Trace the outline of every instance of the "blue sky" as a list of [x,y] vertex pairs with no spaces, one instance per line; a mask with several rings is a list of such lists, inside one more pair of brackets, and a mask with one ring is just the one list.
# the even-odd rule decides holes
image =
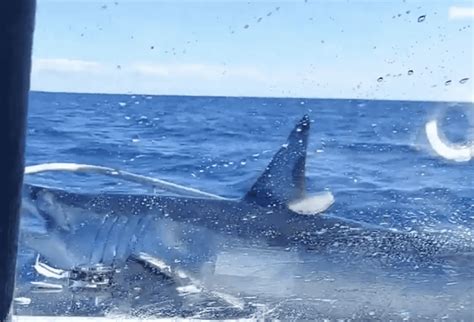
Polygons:
[[38,0],[36,27],[33,56],[32,90],[78,92],[291,97],[352,98],[426,100],[473,101],[474,13],[472,1],[304,1],[196,1],[148,1]]

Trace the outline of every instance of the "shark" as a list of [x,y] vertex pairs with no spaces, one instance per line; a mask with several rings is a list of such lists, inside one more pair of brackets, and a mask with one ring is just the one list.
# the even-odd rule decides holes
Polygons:
[[[305,171],[311,120],[306,114],[295,125],[287,139],[245,195],[236,199],[218,199],[171,195],[86,192],[72,192],[62,189],[24,183],[22,209],[23,213],[38,219],[42,229],[22,230],[22,240],[26,246],[36,251],[54,268],[66,270],[99,266],[122,267],[131,259],[150,266],[175,279],[192,283],[209,279],[226,267],[237,276],[243,275],[234,267],[246,260],[241,255],[264,249],[254,257],[252,261],[263,260],[270,264],[261,264],[267,273],[277,266],[270,262],[311,261],[311,258],[325,258],[316,264],[318,268],[331,270],[346,267],[349,271],[363,263],[369,269],[376,265],[382,269],[405,268],[415,271],[423,268],[432,269],[438,265],[449,265],[461,258],[472,258],[474,246],[472,239],[460,239],[448,234],[411,231],[398,231],[334,215],[331,211],[335,198],[329,191],[313,194],[307,192]],[[291,274],[287,268],[277,274]],[[253,270],[246,275],[258,274]]]

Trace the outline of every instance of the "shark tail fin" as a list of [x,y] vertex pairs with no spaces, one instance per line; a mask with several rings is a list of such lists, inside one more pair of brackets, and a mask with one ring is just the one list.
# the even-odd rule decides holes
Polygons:
[[308,115],[305,115],[296,125],[289,136],[286,144],[283,144],[279,151],[275,155],[263,173],[254,184],[244,198],[247,202],[254,203],[264,207],[279,205],[287,205],[294,201],[305,198],[305,168],[307,148],[310,126],[310,120]]

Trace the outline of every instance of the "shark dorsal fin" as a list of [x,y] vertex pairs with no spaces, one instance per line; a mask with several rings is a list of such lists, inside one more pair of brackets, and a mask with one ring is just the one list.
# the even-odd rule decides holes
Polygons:
[[305,115],[294,128],[289,136],[287,141],[274,156],[271,162],[246,195],[244,199],[249,202],[255,203],[263,207],[278,205],[286,205],[292,201],[302,199],[305,194],[305,168],[306,154],[310,125],[309,115]]

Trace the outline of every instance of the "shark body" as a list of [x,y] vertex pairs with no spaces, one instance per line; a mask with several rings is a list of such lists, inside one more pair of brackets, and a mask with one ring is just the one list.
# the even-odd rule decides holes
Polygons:
[[309,117],[305,116],[297,124],[282,147],[247,194],[242,199],[230,200],[135,194],[89,193],[74,193],[63,190],[24,184],[23,211],[40,219],[44,225],[43,230],[36,232],[23,232],[23,239],[26,245],[34,249],[54,267],[64,269],[101,265],[121,267],[131,258],[153,258],[160,261],[169,271],[185,271],[198,276],[204,272],[214,271],[218,255],[235,248],[236,243],[246,249],[268,247],[284,251],[328,256],[338,263],[366,260],[385,266],[407,265],[413,268],[428,267],[451,260],[455,256],[473,252],[473,241],[455,241],[449,236],[416,232],[401,232],[321,213],[329,208],[334,200],[330,193],[308,196],[305,187],[305,164],[310,122]]

